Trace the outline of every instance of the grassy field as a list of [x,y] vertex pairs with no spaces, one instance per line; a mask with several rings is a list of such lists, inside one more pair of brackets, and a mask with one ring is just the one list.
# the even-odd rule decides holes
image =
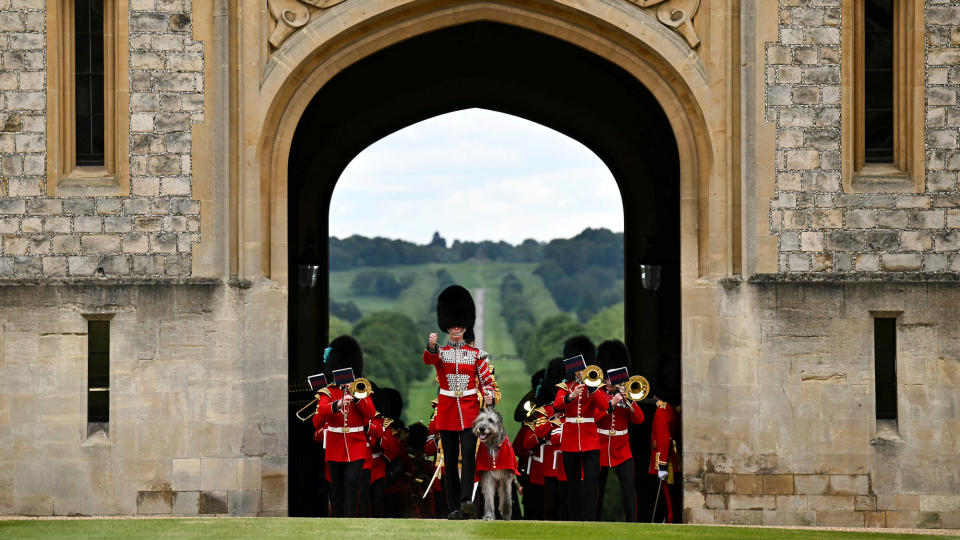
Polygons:
[[[538,263],[469,262],[445,264],[438,263],[383,268],[390,271],[399,279],[406,275],[414,275],[414,282],[395,299],[366,295],[353,295],[349,286],[360,269],[330,273],[330,295],[337,302],[353,301],[364,314],[376,311],[399,311],[424,325],[424,334],[435,330],[433,296],[439,285],[435,272],[444,267],[457,283],[472,290],[485,288],[484,341],[480,346],[491,353],[502,392],[502,405],[498,408],[504,416],[508,432],[512,438],[520,426],[513,420],[513,410],[517,403],[528,390],[530,375],[517,355],[517,348],[501,314],[499,286],[504,276],[512,272],[522,283],[538,320],[561,312],[540,279],[533,273]],[[420,420],[428,422],[431,411],[429,401],[436,397],[437,386],[431,372],[425,368],[425,379],[411,386],[404,418],[408,423]]]
[[459,540],[472,539],[584,539],[686,540],[701,539],[732,540],[769,539],[796,540],[885,540],[931,538],[919,535],[835,531],[831,530],[803,530],[700,526],[605,523],[542,522],[502,522],[423,520],[370,520],[271,518],[203,518],[199,519],[168,519],[24,520],[0,521],[0,538],[23,539],[74,538],[125,539],[140,538],[161,539],[257,539],[264,538],[301,540],[320,537],[350,540],[373,538],[426,540],[455,538]]

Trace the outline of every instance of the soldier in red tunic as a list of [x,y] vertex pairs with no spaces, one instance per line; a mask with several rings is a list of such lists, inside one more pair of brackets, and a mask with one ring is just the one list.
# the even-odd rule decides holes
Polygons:
[[[626,522],[637,522],[637,504],[634,478],[635,472],[634,462],[630,447],[629,424],[640,425],[643,421],[644,417],[639,405],[622,398],[612,408],[612,412],[596,422],[600,445],[600,462],[599,491],[600,495],[597,508],[597,519],[599,520],[603,505],[603,497],[609,472],[611,467],[617,475],[620,485],[622,503]],[[631,363],[625,344],[618,340],[610,340],[600,344],[597,353],[598,364],[608,375],[606,389],[608,394],[623,397],[618,386],[612,385],[609,376],[612,370],[620,372],[626,379]]]
[[[377,414],[371,398],[356,399],[342,387],[334,383],[321,391],[317,406],[317,412],[313,417],[313,424],[317,428],[326,423],[325,434],[326,457],[331,477],[333,506],[335,517],[356,517],[360,478],[364,462],[371,455],[364,429]],[[363,364],[362,352],[356,341],[348,336],[340,336],[332,341],[325,366],[328,381],[336,381],[333,372],[350,367],[357,378],[362,374]]]
[[[573,520],[592,521],[596,519],[596,505],[598,497],[599,453],[599,441],[595,421],[606,414],[611,398],[603,391],[591,390],[574,378],[574,372],[568,372],[568,382],[560,384],[554,401],[554,409],[564,411],[565,417],[560,441],[567,484],[568,511]],[[586,365],[595,364],[595,346],[586,336],[577,336],[565,341],[563,352],[566,359],[581,355]]]
[[657,407],[653,417],[650,450],[650,463],[648,471],[649,475],[658,475],[659,481],[656,510],[652,521],[673,523],[677,520],[673,509],[679,508],[680,489],[676,485],[681,473],[680,466],[681,462],[679,454],[681,429],[680,410],[680,379],[679,364],[672,355],[663,355],[658,359],[653,386]]
[[479,412],[481,404],[491,405],[495,400],[496,384],[487,362],[478,349],[468,346],[464,340],[464,333],[475,325],[475,306],[469,292],[461,286],[453,285],[441,291],[437,301],[438,327],[450,335],[446,346],[437,346],[437,333],[430,333],[423,357],[424,364],[435,367],[440,388],[436,422],[444,455],[452,462],[459,453],[462,461],[462,470],[458,471],[455,467],[447,467],[444,476],[444,487],[450,512],[447,519],[462,519],[476,514],[473,499],[473,479],[475,468],[476,438],[471,430],[473,421]]

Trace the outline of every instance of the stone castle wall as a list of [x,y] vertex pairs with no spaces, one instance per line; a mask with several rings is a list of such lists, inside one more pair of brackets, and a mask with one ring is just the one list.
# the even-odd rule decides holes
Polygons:
[[[173,283],[148,280],[104,283],[91,281],[66,284],[0,284],[0,514],[40,515],[107,514],[148,515],[178,514],[285,515],[287,507],[287,468],[285,292],[269,285],[244,289],[226,286],[215,280],[196,280]],[[87,433],[87,315],[111,314],[109,432]]]
[[779,272],[862,272],[895,271],[960,272],[960,192],[956,181],[960,165],[960,113],[957,92],[960,87],[960,2],[926,0],[926,119],[926,166],[924,188],[920,193],[845,193],[841,187],[841,64],[841,40],[851,36],[841,36],[841,0],[780,0],[779,42],[766,44],[767,117],[777,125],[776,194],[770,205],[770,231],[779,237]]
[[129,197],[48,197],[46,182],[47,139],[46,110],[46,19],[45,0],[15,0],[0,2],[0,141],[0,276],[89,276],[93,275],[188,276],[192,274],[192,246],[200,240],[199,202],[191,198],[192,172],[192,125],[204,121],[204,44],[192,39],[191,0],[129,0],[129,72],[118,75],[130,80],[130,177],[120,180],[129,183]]
[[[960,324],[955,315],[960,296],[960,283],[790,282],[772,280],[768,282],[728,282],[725,287],[698,291],[698,299],[718,314],[705,310],[685,318],[683,390],[684,510],[687,521],[722,524],[960,528],[960,338]],[[873,317],[877,312],[897,317],[897,422],[875,420]]]

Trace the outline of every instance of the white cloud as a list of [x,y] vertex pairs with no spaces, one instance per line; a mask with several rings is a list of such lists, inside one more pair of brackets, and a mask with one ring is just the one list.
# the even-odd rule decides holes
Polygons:
[[580,143],[546,127],[516,117],[480,109],[469,109],[432,118],[389,135],[364,150],[348,165],[337,184],[331,203],[330,230],[333,236],[343,237],[355,234],[401,238],[425,244],[436,229],[449,240],[505,240],[515,244],[527,238],[542,240],[573,236],[587,227],[605,227],[619,232],[624,229],[621,197],[611,173],[598,157]]

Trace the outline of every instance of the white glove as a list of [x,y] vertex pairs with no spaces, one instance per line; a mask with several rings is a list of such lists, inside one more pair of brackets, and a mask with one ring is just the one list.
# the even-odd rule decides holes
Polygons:
[[668,471],[664,470],[658,470],[658,476],[660,480],[666,480],[668,476]]

